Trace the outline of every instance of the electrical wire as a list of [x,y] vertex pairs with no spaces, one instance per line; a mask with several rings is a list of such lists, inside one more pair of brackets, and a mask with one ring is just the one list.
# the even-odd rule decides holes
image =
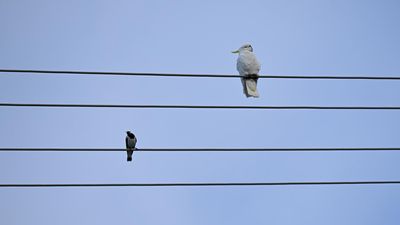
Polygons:
[[189,109],[247,109],[270,110],[400,110],[400,106],[237,106],[229,105],[231,106],[211,105],[126,105],[118,104],[120,105],[110,104],[56,104],[16,103],[0,103],[0,107],[47,107],[70,108],[148,108]]
[[[105,72],[83,71],[75,71],[53,70],[28,70],[6,69],[0,69],[0,72],[5,73],[14,73],[45,74],[55,74],[86,75],[90,75],[123,76],[142,76],[165,77],[180,77],[203,78],[239,78],[242,76],[236,75],[208,74],[188,74],[166,73],[157,73],[123,72]],[[400,77],[392,76],[314,76],[292,75],[260,75],[259,78],[278,79],[329,79],[352,80],[400,80]]]
[[317,182],[245,182],[209,183],[90,183],[92,184],[86,183],[80,183],[46,184],[0,184],[0,188],[29,188],[36,187],[34,188],[68,187],[172,187],[205,186],[297,186],[314,185],[312,186],[321,185],[373,185],[396,184],[400,184],[400,181],[392,180],[394,181],[339,181]]
[[[63,187],[167,187],[208,186],[288,186],[311,185],[371,185],[400,184],[400,181],[393,180],[391,181],[335,181],[313,182],[229,182],[225,183],[217,182],[211,183],[207,182],[199,183],[85,183],[71,183],[47,184],[43,183],[37,184],[0,184],[0,188],[40,188]],[[327,110],[400,110],[400,106],[230,106],[208,105],[122,105],[100,104],[44,104],[22,103],[0,103],[0,106],[7,107],[37,107],[90,108],[161,108],[184,109],[271,109],[312,110],[316,109]],[[153,152],[241,152],[247,151],[258,152],[293,152],[297,151],[302,152],[307,151],[311,152],[324,151],[399,151],[400,148],[143,148],[136,151]],[[145,73],[111,72],[75,71],[43,70],[24,70],[0,69],[1,73],[47,74],[93,75],[110,75],[133,76],[174,77],[207,78],[239,78],[242,76],[234,75],[204,74],[183,74],[161,73]],[[290,75],[284,76],[264,75],[260,75],[259,78],[276,79],[327,79],[350,80],[400,80],[400,77],[386,76],[294,76]],[[83,151],[90,152],[107,152],[126,151],[126,149],[120,148],[0,148],[0,151],[30,151],[79,152]]]
[[[344,147],[340,148],[149,148],[137,149],[134,151],[143,152],[324,152],[347,151],[374,151],[378,152],[385,151],[400,151],[400,147],[398,148],[394,147],[390,148],[386,147],[378,148],[371,148],[351,147],[347,148]],[[119,152],[126,151],[126,149],[122,148],[0,148],[0,152],[65,152]]]

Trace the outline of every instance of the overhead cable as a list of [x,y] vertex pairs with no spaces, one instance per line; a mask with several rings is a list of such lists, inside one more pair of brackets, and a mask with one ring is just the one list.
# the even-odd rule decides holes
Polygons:
[[45,107],[68,108],[151,108],[178,109],[243,109],[266,110],[400,110],[400,106],[254,106],[244,105],[240,106],[236,105],[153,105],[131,104],[132,105],[124,104],[62,104],[32,103],[0,103],[0,107]]
[[[372,151],[376,152],[389,151],[400,151],[400,147],[372,147],[355,147],[325,148],[313,148],[141,148],[134,150],[140,152],[333,152],[340,151],[344,152],[365,151]],[[9,148],[1,147],[0,152],[120,152],[127,150],[124,148]]]
[[400,184],[400,181],[394,180],[390,181],[344,181],[302,182],[228,182],[224,183],[220,182],[210,183],[149,183],[61,183],[57,183],[17,184],[0,184],[0,188],[37,188],[72,187],[178,187],[201,186],[303,186],[310,185],[314,186],[319,185],[377,185]]
[[[81,71],[55,70],[30,70],[8,69],[0,69],[0,72],[5,73],[12,73],[35,74],[48,74],[81,75],[88,75],[123,76],[141,76],[164,77],[179,77],[202,78],[239,78],[242,77],[238,75],[218,74],[195,74],[185,73],[181,74],[177,73],[162,73],[122,72]],[[350,80],[400,80],[400,77],[394,76],[335,76],[331,75],[317,76],[293,75],[260,75],[259,78],[276,79],[327,79]]]

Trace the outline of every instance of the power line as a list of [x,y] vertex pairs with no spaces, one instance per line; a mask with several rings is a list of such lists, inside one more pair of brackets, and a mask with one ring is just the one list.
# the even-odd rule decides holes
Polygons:
[[0,184],[0,188],[27,188],[34,187],[38,188],[61,187],[172,187],[205,186],[286,186],[325,185],[373,185],[396,184],[400,184],[400,181],[334,181],[332,182],[239,182],[217,183],[94,183],[80,184],[76,183],[50,184]]
[[243,109],[274,110],[400,110],[400,106],[236,106],[207,105],[126,105],[118,104],[120,105],[110,104],[45,104],[23,103],[0,103],[0,107],[47,107],[70,108],[157,108],[180,109]]
[[[361,147],[353,148],[345,148],[340,148],[148,148],[138,149],[135,151],[144,152],[297,152],[315,152],[354,151],[400,151],[400,147],[398,148],[395,147],[391,148],[383,147],[385,148],[359,148]],[[21,151],[28,152],[35,152],[39,151],[48,152],[118,152],[127,151],[123,148],[0,148],[0,152],[2,151],[17,152]]]
[[[203,78],[239,78],[242,76],[236,75],[210,74],[188,74],[166,73],[150,73],[118,72],[105,72],[83,71],[74,71],[52,70],[27,70],[5,69],[0,69],[0,72],[7,73],[29,73],[52,74],[59,74],[82,75],[90,75],[123,76],[142,76],[165,77],[180,77]],[[352,80],[400,80],[400,77],[390,76],[314,76],[292,75],[260,75],[259,78],[278,79],[329,79]]]

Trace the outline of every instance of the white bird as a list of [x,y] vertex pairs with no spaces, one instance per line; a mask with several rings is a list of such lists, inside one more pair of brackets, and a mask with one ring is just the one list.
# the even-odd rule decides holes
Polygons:
[[260,64],[257,59],[250,44],[245,44],[237,50],[231,53],[239,53],[237,61],[237,69],[239,73],[243,78],[241,78],[242,83],[243,87],[243,93],[248,97],[253,97],[258,98],[259,94],[257,90],[257,86],[258,74],[260,70]]
[[132,161],[132,156],[133,152],[136,148],[136,146],[137,140],[135,136],[132,132],[128,131],[127,130],[127,135],[125,139],[127,152],[127,161]]

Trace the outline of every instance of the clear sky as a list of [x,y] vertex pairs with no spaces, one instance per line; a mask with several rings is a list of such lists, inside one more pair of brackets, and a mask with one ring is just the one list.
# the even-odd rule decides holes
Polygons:
[[[27,69],[230,74],[236,74],[236,55],[229,53],[247,42],[251,43],[262,66],[261,74],[278,75],[341,75],[400,76],[400,2],[395,0],[308,0],[255,1],[108,1],[0,0],[0,69]],[[381,185],[375,186],[237,187],[167,187],[0,189],[0,224],[14,225],[29,224],[51,225],[92,224],[186,225],[257,224],[292,225],[335,225],[339,224],[366,225],[378,224],[397,225],[400,220],[400,185]],[[199,147],[400,147],[400,121],[398,111],[284,111],[228,110],[10,108],[0,108],[0,147],[124,147],[125,130],[131,130],[138,136],[138,148]],[[125,152],[66,153],[62,152],[2,152],[0,156],[0,183],[59,183],[248,182],[372,180],[400,180],[400,152],[368,152],[208,153],[136,152],[132,163],[127,163]],[[239,79],[211,79],[128,77],[114,76],[28,75],[2,73],[0,77],[0,102],[35,103],[245,105],[337,105],[400,106],[400,81],[283,80],[261,79],[259,85],[260,99],[245,99]]]

